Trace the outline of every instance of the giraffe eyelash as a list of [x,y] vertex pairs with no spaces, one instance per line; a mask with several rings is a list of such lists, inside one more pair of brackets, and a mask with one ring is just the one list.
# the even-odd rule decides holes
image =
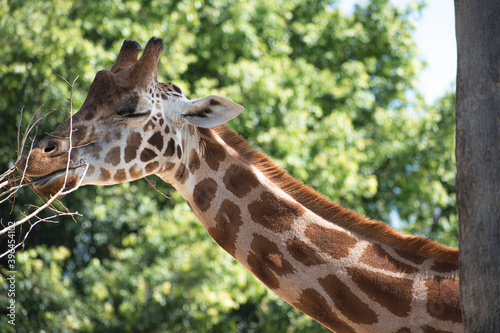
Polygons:
[[146,116],[150,114],[151,112],[150,108],[143,112],[134,112],[137,110],[134,108],[128,107],[124,107],[120,109],[117,112],[118,115],[121,116],[128,118],[134,118]]
[[146,112],[139,113],[135,113],[127,114],[126,117],[129,118],[135,118],[139,117],[148,116],[151,112],[151,110],[149,110]]

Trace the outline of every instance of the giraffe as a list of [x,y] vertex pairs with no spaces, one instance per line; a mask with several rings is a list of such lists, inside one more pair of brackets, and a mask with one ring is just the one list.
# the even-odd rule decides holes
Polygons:
[[54,195],[62,188],[71,189],[85,185],[108,185],[135,180],[153,174],[174,186],[184,198],[212,238],[279,297],[335,332],[458,332],[463,330],[459,298],[458,251],[419,236],[404,235],[381,222],[375,221],[335,204],[289,175],[264,154],[258,151],[223,123],[241,114],[243,107],[223,97],[214,95],[194,100],[187,99],[179,87],[171,83],[157,83],[157,65],[164,46],[163,39],[152,37],[139,58],[142,47],[135,41],[125,40],[111,71],[102,70],[97,73],[81,109],[38,143],[17,165],[29,176],[40,177],[35,183],[35,190],[47,197]]

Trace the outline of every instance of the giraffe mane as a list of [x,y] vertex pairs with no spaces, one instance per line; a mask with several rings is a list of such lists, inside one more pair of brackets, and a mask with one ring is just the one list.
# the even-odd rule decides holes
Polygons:
[[458,264],[458,249],[445,246],[430,239],[420,236],[406,235],[379,221],[375,221],[351,210],[344,208],[328,199],[321,194],[305,185],[290,175],[267,156],[254,148],[241,136],[224,124],[212,130],[229,146],[245,159],[259,170],[270,180],[299,203],[324,219],[360,235],[388,245],[397,249],[440,261]]

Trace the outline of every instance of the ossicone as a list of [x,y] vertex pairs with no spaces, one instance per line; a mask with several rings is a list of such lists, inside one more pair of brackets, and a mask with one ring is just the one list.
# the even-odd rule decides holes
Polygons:
[[117,59],[111,69],[111,72],[115,74],[122,70],[126,69],[134,65],[137,61],[139,52],[143,50],[140,45],[137,41],[129,40],[125,40],[118,55]]
[[130,78],[138,84],[146,85],[150,83],[151,79],[156,81],[157,71],[157,67],[159,59],[164,47],[163,39],[154,37],[148,41],[143,53],[140,58],[132,67],[130,71]]

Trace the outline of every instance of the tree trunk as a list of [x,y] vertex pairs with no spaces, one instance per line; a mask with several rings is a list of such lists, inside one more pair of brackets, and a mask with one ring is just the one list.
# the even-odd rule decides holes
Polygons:
[[460,273],[460,285],[462,309],[465,325],[465,332],[500,332],[500,0],[455,0],[456,30],[458,57],[456,115],[457,204],[459,221]]

